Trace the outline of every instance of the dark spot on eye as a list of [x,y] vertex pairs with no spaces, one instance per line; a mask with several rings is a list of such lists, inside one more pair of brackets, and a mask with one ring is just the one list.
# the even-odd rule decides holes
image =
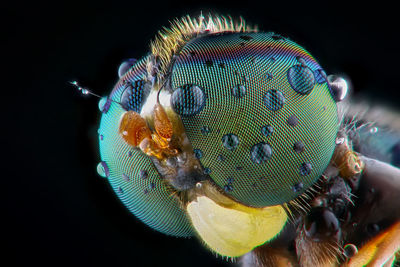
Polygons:
[[229,185],[225,185],[224,187],[224,191],[226,192],[230,192],[234,189],[233,188],[232,186],[228,184]]
[[287,120],[287,124],[291,126],[296,126],[298,123],[298,119],[295,115],[291,115]]
[[150,189],[154,189],[155,188],[155,184],[154,183],[150,183],[149,187]]
[[237,165],[236,170],[242,170],[244,168],[240,166],[238,166]]
[[223,63],[219,63],[218,67],[219,66],[221,68],[225,68],[225,64]]
[[296,183],[294,186],[293,184],[292,191],[297,193],[298,192],[302,190],[303,188],[303,183],[299,182],[301,183]]
[[252,39],[253,39],[253,37],[245,35],[241,35],[243,36],[240,36],[240,38],[246,41],[248,41]]
[[208,68],[213,67],[213,61],[209,60],[208,59],[205,63]]
[[243,42],[240,43],[241,46],[245,46],[245,43]]
[[194,57],[196,54],[196,52],[194,51],[190,51],[189,53],[191,57]]

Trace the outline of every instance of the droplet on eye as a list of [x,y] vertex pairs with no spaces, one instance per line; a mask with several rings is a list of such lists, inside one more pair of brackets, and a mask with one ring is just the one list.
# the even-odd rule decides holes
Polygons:
[[238,85],[232,88],[232,92],[233,96],[238,97],[236,98],[241,98],[246,95],[246,90],[245,86],[241,85]]
[[276,111],[282,108],[285,102],[285,98],[283,94],[283,93],[278,90],[275,90],[274,89],[267,91],[267,92],[264,97],[264,103],[267,107],[268,109],[272,111]]
[[121,120],[119,128],[119,132],[124,140],[131,146],[138,146],[143,139],[147,138],[151,139],[151,132],[147,125],[145,121],[137,112],[132,111],[128,111],[124,113],[124,114]]
[[272,148],[267,144],[263,142],[257,144],[252,147],[250,152],[251,160],[256,163],[259,164],[260,164],[268,160],[272,155]]
[[97,166],[97,170],[98,174],[104,178],[110,177],[109,176],[109,169],[106,163],[107,162],[101,161]]
[[239,142],[239,137],[234,134],[227,134],[222,137],[222,143],[225,148],[232,151],[233,150],[238,146]]
[[205,94],[201,88],[195,85],[186,85],[176,89],[172,94],[171,101],[171,105],[178,114],[182,116],[192,116],[200,112],[203,108],[205,104],[206,100]]
[[350,258],[355,256],[358,252],[358,247],[353,244],[346,244],[343,249],[343,254],[346,258]]
[[314,73],[311,70],[311,69],[305,66],[301,65],[295,65],[291,67],[290,67],[288,71],[288,80],[293,90],[302,95],[306,95],[310,93],[314,87],[315,83]]

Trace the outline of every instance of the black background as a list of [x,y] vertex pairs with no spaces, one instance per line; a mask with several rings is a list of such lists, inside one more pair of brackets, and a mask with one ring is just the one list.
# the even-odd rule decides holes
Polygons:
[[378,3],[355,6],[337,2],[327,3],[322,1],[313,3],[299,1],[294,4],[287,1],[262,2],[246,1],[237,4],[218,2],[187,3],[166,1],[161,4],[150,0],[138,2],[74,2],[31,3],[15,2],[1,8],[2,84],[2,108],[5,121],[2,127],[2,146],[7,158],[2,160],[2,196],[7,197],[2,203],[3,215],[2,242],[7,248],[1,261],[12,260],[7,266],[118,266],[224,266],[224,261],[217,259],[195,239],[185,240],[166,236],[154,231],[137,220],[120,204],[105,179],[99,178],[95,168],[99,160],[96,131],[100,115],[97,106],[98,99],[81,96],[68,82],[77,79],[83,85],[102,95],[108,94],[116,81],[119,63],[126,58],[139,58],[148,52],[148,43],[161,27],[168,25],[168,20],[188,14],[197,15],[201,9],[206,15],[209,11],[236,16],[241,15],[249,22],[259,25],[261,30],[276,32],[288,37],[302,45],[315,56],[328,73],[343,73],[351,78],[355,97],[366,97],[373,102],[394,107],[399,106],[399,23],[396,8]]

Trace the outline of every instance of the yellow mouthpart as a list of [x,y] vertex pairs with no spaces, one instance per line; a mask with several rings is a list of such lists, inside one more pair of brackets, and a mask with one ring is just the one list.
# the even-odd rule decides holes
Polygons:
[[197,232],[203,241],[214,251],[224,256],[234,257],[241,256],[250,251],[254,248],[261,245],[275,237],[283,228],[287,220],[287,215],[284,209],[280,205],[261,208],[248,207],[236,202],[220,193],[208,183],[203,182],[197,186],[191,197],[192,201],[188,204],[186,208],[192,223]]

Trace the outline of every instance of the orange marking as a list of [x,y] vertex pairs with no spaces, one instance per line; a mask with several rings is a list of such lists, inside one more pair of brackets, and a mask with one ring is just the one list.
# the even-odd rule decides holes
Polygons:
[[157,103],[154,108],[154,126],[157,133],[160,137],[169,142],[171,140],[173,133],[173,129],[172,124],[169,119],[166,112],[162,106],[158,103]]
[[147,125],[145,120],[137,112],[131,111],[127,111],[123,116],[122,120],[121,120],[119,128],[119,132],[122,136],[125,141],[130,145],[134,146],[138,146],[145,138],[151,138],[151,132]]

